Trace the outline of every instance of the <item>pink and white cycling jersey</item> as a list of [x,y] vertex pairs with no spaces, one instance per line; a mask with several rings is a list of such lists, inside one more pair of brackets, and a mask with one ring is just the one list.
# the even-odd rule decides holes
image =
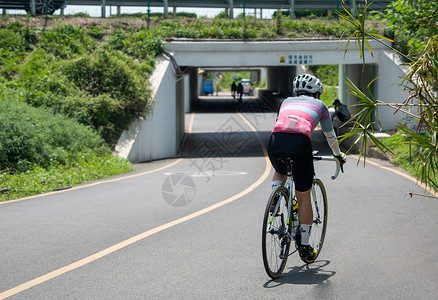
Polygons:
[[316,127],[320,122],[323,132],[329,132],[333,130],[333,127],[330,114],[326,105],[322,101],[309,96],[304,95],[296,97],[290,97],[284,100],[280,108],[277,120],[272,133],[278,132],[289,133],[300,133],[310,137]]

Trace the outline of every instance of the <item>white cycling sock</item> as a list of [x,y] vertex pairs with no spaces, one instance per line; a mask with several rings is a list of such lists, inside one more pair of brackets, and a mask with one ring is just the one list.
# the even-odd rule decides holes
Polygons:
[[301,245],[309,245],[309,239],[312,225],[301,224],[300,226],[301,230]]
[[282,186],[283,184],[280,180],[276,180],[272,182],[272,190],[276,189],[278,186]]

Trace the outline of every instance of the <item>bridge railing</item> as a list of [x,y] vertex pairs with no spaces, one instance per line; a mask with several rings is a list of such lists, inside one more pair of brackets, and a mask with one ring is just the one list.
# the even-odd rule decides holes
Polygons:
[[[231,18],[235,18],[241,15],[252,15],[258,18],[272,18],[273,14],[279,9],[286,12],[291,18],[298,17],[303,13],[314,14],[329,14],[338,9],[342,9],[343,6],[354,14],[356,13],[354,7],[360,8],[366,5],[367,1],[363,0],[317,0],[313,1],[303,0],[193,0],[67,0],[45,0],[41,1],[29,0],[0,0],[0,8],[3,9],[3,14],[22,12],[20,13],[30,12],[34,15],[55,14],[67,15],[82,14],[94,17],[106,17],[114,15],[129,14],[137,14],[160,15],[166,18],[173,17],[183,13],[192,14],[196,17],[202,16],[213,17],[220,14],[224,17]],[[391,0],[376,0],[372,2],[370,9],[381,10],[387,7]]]

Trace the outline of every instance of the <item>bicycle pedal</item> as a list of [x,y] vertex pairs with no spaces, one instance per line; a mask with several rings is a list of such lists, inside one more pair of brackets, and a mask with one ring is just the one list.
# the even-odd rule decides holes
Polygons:
[[291,239],[289,235],[287,235],[282,239],[281,244],[283,246],[287,244],[291,241]]

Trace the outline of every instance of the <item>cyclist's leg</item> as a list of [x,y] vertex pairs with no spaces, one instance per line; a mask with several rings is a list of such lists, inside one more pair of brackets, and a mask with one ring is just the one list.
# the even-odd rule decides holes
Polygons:
[[298,218],[300,222],[300,236],[298,248],[300,256],[303,261],[307,263],[312,263],[316,258],[318,254],[317,250],[310,245],[310,239],[311,231],[313,223],[313,211],[311,201],[311,194],[309,190],[302,192],[296,190],[296,195],[297,197],[299,210],[298,211]]
[[313,219],[313,215],[311,203],[311,199],[310,190],[309,190],[302,192],[296,190],[296,194],[299,207],[298,215],[299,217],[300,223],[303,224],[312,225]]
[[272,178],[272,183],[273,183],[272,187],[273,189],[279,186],[284,184],[287,178],[287,166],[286,166],[278,161],[278,158],[284,156],[284,143],[281,141],[287,137],[274,133],[270,138],[268,144],[268,155],[272,165],[275,171]]
[[[282,174],[276,171],[275,171],[272,178],[272,183],[278,183],[275,185],[284,185],[285,182],[287,178],[287,174]],[[273,185],[273,188],[277,187],[276,186],[274,187]]]
[[307,141],[303,141],[303,152],[298,154],[294,165],[293,172],[293,176],[295,184],[295,188],[299,209],[298,213],[300,224],[312,225],[313,220],[313,216],[311,202],[311,197],[310,193],[312,186],[314,174],[313,159],[312,150],[310,140],[305,140]]
[[296,194],[299,208],[298,213],[298,218],[300,222],[300,246],[309,246],[309,242],[310,234],[313,222],[313,212],[311,203],[310,190],[302,192],[296,190]]
[[313,213],[311,201],[311,190],[313,182],[314,171],[313,164],[313,158],[310,139],[303,139],[302,147],[302,151],[300,151],[294,161],[293,176],[295,185],[295,189],[299,208],[298,213],[298,217],[300,224],[300,241],[298,248],[301,259],[307,263],[313,262],[317,255],[317,251],[310,246],[309,239],[313,222]]

